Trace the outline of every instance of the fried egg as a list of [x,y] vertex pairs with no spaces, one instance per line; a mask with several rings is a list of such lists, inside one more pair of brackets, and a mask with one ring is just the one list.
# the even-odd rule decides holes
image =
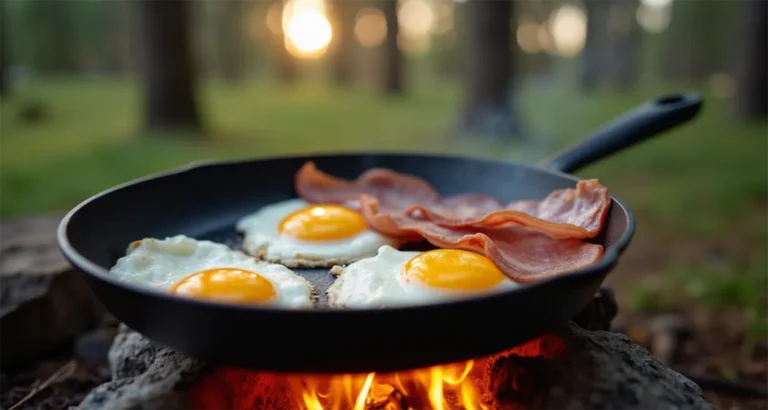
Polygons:
[[476,296],[515,288],[520,285],[508,279],[486,256],[467,251],[452,249],[440,249],[424,252],[408,252],[400,251],[388,246],[381,246],[376,256],[355,262],[343,269],[336,280],[327,291],[330,306],[344,308],[375,308],[427,304]]
[[399,246],[398,240],[389,238],[369,229],[365,220],[359,213],[339,205],[325,204],[312,205],[300,199],[294,199],[266,206],[257,212],[240,219],[236,225],[236,229],[244,234],[244,249],[250,254],[271,262],[278,262],[287,266],[318,267],[326,267],[344,264],[375,255],[381,245]]
[[180,235],[160,240],[151,238],[131,243],[126,254],[109,270],[110,274],[123,281],[188,297],[244,304],[268,305],[289,308],[304,308],[313,306],[313,287],[308,281],[284,266],[259,261],[241,252],[232,250],[225,245]]

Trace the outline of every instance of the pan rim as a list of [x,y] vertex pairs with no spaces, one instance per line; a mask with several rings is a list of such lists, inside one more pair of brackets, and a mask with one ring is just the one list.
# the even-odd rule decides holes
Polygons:
[[232,166],[264,161],[292,159],[303,159],[307,161],[323,157],[388,156],[417,156],[448,159],[477,161],[499,166],[507,166],[512,165],[541,171],[559,176],[577,182],[583,180],[573,175],[535,165],[527,165],[516,162],[465,155],[448,154],[443,152],[405,151],[316,151],[310,154],[292,154],[220,160],[205,160],[195,161],[171,170],[145,175],[111,187],[91,196],[74,207],[62,218],[57,229],[57,238],[60,250],[74,267],[99,280],[111,285],[138,293],[146,297],[158,298],[177,303],[196,305],[201,308],[222,309],[244,313],[255,312],[266,314],[289,316],[300,315],[328,316],[386,314],[404,314],[430,307],[442,306],[446,308],[459,309],[473,304],[490,303],[510,297],[515,294],[529,291],[558,282],[567,286],[570,283],[589,279],[593,276],[609,270],[616,265],[621,254],[628,246],[634,234],[635,226],[635,216],[623,201],[611,195],[611,200],[620,206],[627,216],[628,223],[625,231],[616,243],[605,249],[601,259],[589,266],[574,271],[503,291],[436,303],[368,309],[341,309],[324,306],[314,306],[309,309],[285,309],[268,306],[230,304],[211,300],[186,298],[158,290],[121,281],[109,275],[109,270],[92,261],[76,250],[69,240],[67,230],[71,218],[83,208],[103,197],[123,189],[149,181],[162,179],[211,167]]

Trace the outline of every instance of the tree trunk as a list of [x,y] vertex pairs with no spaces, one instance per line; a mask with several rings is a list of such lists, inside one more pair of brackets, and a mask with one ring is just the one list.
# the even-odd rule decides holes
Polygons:
[[180,0],[137,0],[142,33],[143,65],[142,75],[145,98],[146,127],[150,130],[165,130],[184,129],[199,130],[201,126],[196,100],[195,87],[195,71],[192,54],[190,32],[190,8],[192,3]]
[[520,132],[510,97],[512,80],[513,54],[511,45],[512,33],[512,1],[506,0],[501,1],[469,0],[467,6],[468,41],[465,56],[468,65],[466,69],[464,114],[462,120],[463,129],[470,132],[489,133],[504,139]]
[[332,4],[333,21],[334,27],[334,52],[332,66],[333,79],[336,84],[342,86],[348,85],[352,82],[354,62],[354,34],[355,2],[348,0],[334,0]]
[[383,93],[392,95],[401,94],[404,90],[403,57],[398,44],[399,26],[397,16],[397,0],[383,0],[380,2],[382,11],[385,17],[387,33],[383,46],[383,57],[381,87]]
[[293,83],[298,76],[298,70],[296,61],[294,56],[291,55],[286,49],[283,36],[281,34],[278,39],[277,49],[278,55],[278,76],[280,81],[284,83]]
[[731,12],[735,3],[750,3],[754,0],[745,0],[741,2],[735,2],[728,0],[712,0],[710,1],[675,1],[671,2],[672,18],[670,26],[661,36],[661,74],[665,80],[687,82],[706,81],[710,74],[728,69],[725,63],[730,57],[728,51],[732,48],[735,41],[730,35],[733,30],[730,24]]
[[768,118],[768,2],[759,0],[742,1],[742,14],[740,28],[741,39],[739,43],[736,74],[736,88],[732,103],[733,114],[740,119]]
[[277,76],[280,82],[288,84],[294,82],[298,75],[298,70],[296,58],[289,53],[286,47],[285,40],[286,40],[283,31],[282,22],[283,8],[285,4],[283,0],[274,0],[274,4],[277,4],[280,8],[278,14],[280,17],[280,31],[273,37],[274,51],[276,56],[277,70]]
[[5,96],[9,93],[10,89],[8,67],[9,69],[8,48],[10,43],[7,38],[9,31],[7,26],[8,22],[6,14],[6,0],[0,0],[0,96]]
[[600,82],[604,78],[609,66],[609,62],[607,58],[608,44],[608,20],[611,3],[604,0],[589,0],[585,2],[587,21],[587,28],[585,44],[581,56],[580,86],[583,92],[590,92],[600,86]]
[[229,82],[235,82],[243,78],[244,66],[244,46],[243,17],[245,9],[243,0],[227,0],[216,2],[217,10],[217,18],[216,25],[218,42],[216,46],[218,56],[219,70],[223,78]]
[[115,39],[114,52],[116,56],[118,68],[121,73],[135,73],[140,71],[140,63],[135,57],[139,48],[140,34],[138,29],[137,18],[132,0],[116,0],[116,6],[113,11],[117,14],[115,18],[117,22],[114,32]]
[[[24,23],[35,29],[28,29],[24,34],[29,42],[24,51],[30,54],[33,68],[42,72],[58,74],[75,72],[79,69],[80,48],[76,37],[77,25],[74,20],[76,8],[71,2],[60,0],[56,1],[40,1],[18,2],[24,4],[23,11],[26,16]],[[23,50],[17,50],[20,54]]]
[[639,4],[638,0],[621,0],[612,4],[612,10],[614,23],[612,32],[614,33],[612,65],[613,64],[613,74],[616,85],[619,89],[629,89],[637,85],[638,75],[639,56],[641,51],[641,35],[640,28],[635,17]]

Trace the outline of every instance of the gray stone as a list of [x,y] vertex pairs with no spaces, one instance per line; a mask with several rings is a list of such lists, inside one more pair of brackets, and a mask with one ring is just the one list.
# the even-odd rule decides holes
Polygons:
[[87,285],[83,277],[73,270],[59,250],[56,238],[56,229],[61,218],[58,214],[13,220],[0,222],[0,326],[3,330],[0,334],[0,363],[5,367],[32,360],[52,349],[75,338],[79,333],[99,323],[104,310]]
[[186,393],[190,385],[200,377],[203,363],[167,349],[158,347],[139,334],[122,325],[109,353],[110,368],[113,380],[94,389],[80,404],[79,409],[179,409],[188,408]]
[[[481,362],[479,386],[488,392],[483,396],[493,398],[501,408],[577,409],[707,409],[713,408],[705,399],[700,388],[690,380],[664,366],[643,348],[633,343],[624,335],[603,331],[588,331],[572,323],[559,332],[567,348],[561,355],[552,360],[514,356],[498,356]],[[203,374],[204,364],[153,344],[137,333],[122,326],[109,355],[111,368],[114,380],[94,390],[81,404],[80,409],[110,408],[115,409],[183,408],[188,405],[186,398],[188,390]]]
[[500,400],[506,406],[525,408],[558,409],[714,409],[706,400],[699,386],[682,375],[664,366],[645,349],[621,334],[603,331],[587,331],[572,323],[560,333],[567,347],[566,352],[553,360],[512,356],[499,358],[491,366],[490,379],[498,382],[495,389]]

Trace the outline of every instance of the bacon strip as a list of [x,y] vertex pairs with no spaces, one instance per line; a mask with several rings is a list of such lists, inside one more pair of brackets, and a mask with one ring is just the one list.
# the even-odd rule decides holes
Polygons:
[[604,250],[601,245],[584,242],[580,239],[593,237],[599,233],[610,205],[610,198],[607,189],[594,180],[578,182],[576,189],[567,189],[555,191],[542,201],[518,201],[505,205],[490,196],[470,194],[442,198],[436,190],[424,180],[385,169],[371,169],[352,181],[333,177],[317,169],[314,163],[308,162],[297,172],[295,182],[298,195],[311,203],[337,203],[358,210],[371,227],[382,234],[408,241],[426,240],[437,247],[467,250],[483,254],[494,262],[510,279],[522,283],[530,283],[552,276],[574,271],[594,263],[602,257]]
[[[505,206],[492,197],[479,194],[460,195],[442,198],[432,186],[424,180],[385,169],[371,169],[353,181],[333,177],[318,170],[313,162],[307,162],[296,174],[295,184],[298,195],[309,202],[322,203],[339,203],[359,210],[362,194],[378,199],[383,214],[397,213],[420,219],[424,219],[444,227],[463,229],[497,229],[512,226],[524,226],[558,239],[583,239],[595,237],[600,231],[610,206],[610,196],[607,189],[596,180],[580,181],[575,189],[566,189],[554,191],[543,201],[515,201]],[[388,235],[407,238],[415,235],[401,232],[379,218],[372,218],[368,221],[374,229]]]
[[334,203],[349,206],[355,209],[359,208],[359,195],[364,194],[373,196],[393,207],[404,208],[419,203],[433,204],[440,200],[440,195],[430,184],[419,178],[398,173],[389,169],[375,168],[362,173],[355,181],[350,181],[329,175],[317,169],[314,162],[308,161],[299,170],[295,176],[295,188],[298,196],[309,202],[316,203]]
[[603,246],[581,241],[577,239],[556,239],[544,234],[518,225],[500,229],[459,229],[440,226],[430,221],[415,218],[402,214],[391,214],[380,212],[379,201],[371,196],[362,195],[360,211],[369,222],[375,223],[378,231],[384,234],[391,232],[404,238],[417,239],[423,238],[438,247],[468,250],[486,255],[509,278],[519,283],[531,283],[553,276],[577,270],[590,265],[600,259],[603,254]]
[[[451,206],[440,205],[436,210],[421,206],[412,206],[409,211],[419,211],[429,219],[444,227],[463,228],[475,227],[490,228],[500,228],[510,225],[518,225],[525,226],[559,239],[575,238],[580,239],[592,238],[600,232],[610,206],[610,193],[596,180],[578,181],[576,189],[564,189],[555,191],[542,201],[516,201],[508,204],[505,208],[488,212],[478,207],[474,216],[462,220],[450,213]],[[449,210],[444,214],[440,211],[444,206]],[[453,198],[448,198],[444,203]]]

